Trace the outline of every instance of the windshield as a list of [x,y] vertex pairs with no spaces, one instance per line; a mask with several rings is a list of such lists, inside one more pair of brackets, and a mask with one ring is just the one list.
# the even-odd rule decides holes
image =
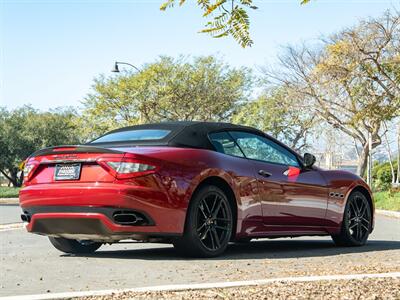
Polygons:
[[152,129],[142,129],[140,130],[129,130],[116,132],[104,135],[93,141],[90,143],[98,143],[117,142],[132,141],[155,140],[159,140],[164,138],[171,132],[170,130]]

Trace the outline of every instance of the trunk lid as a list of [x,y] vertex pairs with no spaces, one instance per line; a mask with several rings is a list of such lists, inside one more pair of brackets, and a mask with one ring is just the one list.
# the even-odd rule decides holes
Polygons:
[[88,146],[58,146],[40,150],[34,153],[27,159],[24,174],[24,181],[25,185],[59,182],[114,182],[115,176],[107,170],[103,162],[108,161],[118,162],[122,160],[125,153],[121,151],[107,148]]

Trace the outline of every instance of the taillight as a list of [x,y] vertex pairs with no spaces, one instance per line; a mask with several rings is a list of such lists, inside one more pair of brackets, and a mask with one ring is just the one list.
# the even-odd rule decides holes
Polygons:
[[124,161],[126,160],[118,161],[107,161],[103,160],[98,162],[118,179],[123,179],[141,176],[149,174],[154,172],[156,168],[155,166],[140,162],[134,161]]
[[150,165],[140,163],[126,162],[107,162],[108,165],[112,168],[119,174],[127,174],[131,173],[147,171],[155,169],[155,167]]
[[28,181],[31,178],[34,171],[38,165],[37,163],[27,162],[29,163],[26,163],[23,170],[24,178],[24,182]]

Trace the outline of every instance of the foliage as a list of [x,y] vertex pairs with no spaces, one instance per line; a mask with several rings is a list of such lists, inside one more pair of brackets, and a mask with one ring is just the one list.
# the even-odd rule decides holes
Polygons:
[[298,103],[303,100],[292,97],[289,90],[282,88],[267,91],[257,99],[244,105],[234,117],[233,122],[254,127],[270,134],[298,151],[308,147],[307,136],[315,126],[317,121],[315,114],[303,110],[299,110],[293,103]]
[[[204,29],[199,32],[211,34],[210,35],[215,38],[219,38],[228,36],[232,36],[243,48],[251,46],[253,42],[250,36],[250,19],[248,14],[248,10],[253,10],[257,9],[252,0],[198,0],[197,4],[203,12],[203,17],[212,17],[211,21],[207,22]],[[174,6],[177,1],[181,7],[187,0],[167,0],[161,4],[160,8],[163,12],[168,8]],[[299,3],[306,4],[311,0],[303,0]]]
[[377,209],[391,210],[396,211],[400,211],[400,191],[386,191],[382,192],[378,192],[374,193],[374,195],[375,205]]
[[274,85],[283,86],[307,100],[308,104],[298,109],[312,109],[320,119],[345,133],[356,141],[360,147],[358,173],[364,173],[369,152],[368,147],[368,134],[372,136],[372,149],[381,144],[381,131],[382,122],[392,119],[400,115],[400,16],[397,12],[393,13],[387,12],[382,17],[361,22],[356,26],[345,30],[327,39],[322,39],[317,46],[303,45],[296,47],[290,46],[280,58],[280,69],[276,71],[265,69],[266,80]]
[[[212,20],[206,23],[205,28],[199,32],[210,34],[213,38],[218,38],[227,36],[231,36],[243,47],[251,46],[253,42],[250,37],[249,28],[250,30],[250,22],[247,10],[250,9],[257,9],[257,7],[252,4],[253,0],[216,0],[212,2],[208,0],[198,0],[198,5],[203,11],[203,17],[213,16]],[[167,7],[171,7],[178,1],[172,0],[168,0],[161,5],[160,9],[164,11]],[[187,0],[179,0],[179,6],[183,5]]]
[[[385,162],[383,163],[378,163],[373,166],[372,171],[372,176],[374,185],[374,189],[378,191],[384,191],[389,190],[392,184],[392,176],[389,162]],[[393,164],[395,169],[395,173],[397,170],[397,161],[394,161]]]
[[20,188],[12,187],[1,187],[0,185],[0,199],[3,198],[17,198],[19,196],[19,192]]
[[228,121],[236,111],[248,97],[252,79],[248,69],[235,69],[230,67],[212,56],[195,58],[192,62],[183,57],[176,59],[168,57],[162,57],[154,63],[146,65],[141,72],[131,73],[116,77],[96,79],[94,90],[87,98],[84,103],[85,107],[83,120],[87,120],[93,125],[88,126],[92,132],[101,133],[107,130],[122,126],[161,121],[180,120]]
[[72,120],[75,116],[75,111],[71,109],[58,109],[48,112],[40,112],[29,106],[24,106],[22,108],[10,111],[0,107],[0,172],[15,186],[20,186],[22,182],[21,176],[18,176],[19,170],[19,166],[30,154],[39,149],[50,146],[64,144],[74,144],[79,143],[78,129]]

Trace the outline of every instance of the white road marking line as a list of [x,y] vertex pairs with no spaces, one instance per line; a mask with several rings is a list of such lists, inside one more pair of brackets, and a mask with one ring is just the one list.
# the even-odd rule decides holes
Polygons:
[[226,288],[244,286],[248,286],[265,285],[278,282],[305,282],[320,281],[343,280],[359,280],[371,278],[400,278],[400,272],[394,272],[390,273],[364,274],[332,275],[314,276],[292,277],[273,278],[257,280],[245,281],[224,282],[210,283],[188,284],[165,285],[144,287],[127,289],[116,289],[108,290],[88,291],[57,293],[53,293],[30,295],[0,297],[0,300],[39,300],[58,299],[93,296],[104,296],[114,294],[118,294],[126,292],[143,292],[166,291],[172,291],[193,290],[219,288]]
[[2,224],[0,226],[0,232],[4,231],[15,230],[21,229],[25,228],[25,223],[20,222],[22,223],[18,223]]

